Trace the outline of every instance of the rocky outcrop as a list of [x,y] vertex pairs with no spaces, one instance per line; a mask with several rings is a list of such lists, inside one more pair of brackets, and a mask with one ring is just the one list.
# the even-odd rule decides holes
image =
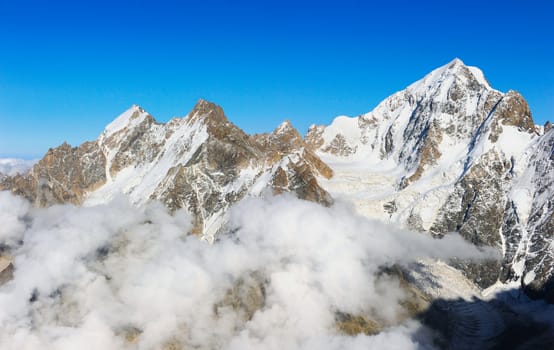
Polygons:
[[14,270],[12,261],[9,257],[0,255],[0,286],[8,282],[13,278],[13,274]]
[[512,179],[510,174],[511,164],[505,161],[495,152],[490,151],[482,156],[479,162],[471,167],[467,174],[460,179],[446,203],[442,208],[437,221],[430,230],[434,234],[444,234],[448,232],[458,232],[468,240],[477,245],[501,246],[501,237],[502,215],[504,211],[507,192]]
[[[316,177],[319,176],[328,179],[333,175],[332,170],[312,151],[308,147],[297,130],[293,128],[289,121],[285,121],[271,133],[258,135],[254,135],[254,139],[264,153],[266,158],[266,162],[271,163],[279,162],[271,178],[270,182],[273,193],[278,194],[285,192],[293,192],[300,198],[328,205],[332,204],[332,199],[330,195],[320,187]],[[285,159],[283,155],[289,155]]]
[[345,138],[342,134],[337,134],[328,145],[323,148],[322,151],[336,156],[340,156],[345,157],[350,155],[356,152],[356,146],[349,146]]
[[531,133],[536,131],[536,127],[532,118],[531,112],[527,103],[523,97],[517,91],[510,90],[504,97],[501,104],[498,107],[496,111],[497,119],[503,125],[508,125],[517,127],[519,130]]
[[325,129],[324,125],[317,126],[312,124],[309,128],[307,135],[305,137],[305,141],[308,147],[312,150],[318,150],[324,143],[324,141],[322,136]]

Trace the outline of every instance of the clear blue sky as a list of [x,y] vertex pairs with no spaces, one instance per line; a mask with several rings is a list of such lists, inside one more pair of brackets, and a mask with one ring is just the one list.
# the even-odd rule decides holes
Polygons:
[[200,97],[221,104],[230,120],[249,132],[269,131],[287,117],[303,134],[311,123],[328,124],[337,114],[357,115],[371,110],[379,101],[457,56],[469,65],[479,66],[493,86],[502,91],[519,90],[529,102],[537,124],[554,118],[554,0],[510,1],[266,1],[55,1],[0,0],[0,156],[37,157],[65,140],[74,145],[96,138],[106,124],[134,103],[142,106],[160,121],[186,114]]

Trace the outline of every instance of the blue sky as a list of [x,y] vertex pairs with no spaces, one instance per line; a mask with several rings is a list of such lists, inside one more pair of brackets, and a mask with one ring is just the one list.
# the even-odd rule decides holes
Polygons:
[[519,90],[529,102],[537,124],[554,119],[554,25],[554,1],[544,0],[516,1],[332,1],[115,1],[48,1],[0,0],[0,157],[12,156],[29,158],[42,156],[48,148],[66,141],[73,145],[96,138],[106,124],[134,103],[140,105],[161,121],[186,114],[200,97],[221,104],[230,120],[248,132],[270,131],[284,119],[290,119],[303,134],[311,123],[328,124],[337,114],[356,115],[369,111],[381,100],[457,56],[469,65],[479,66],[493,86],[502,91]]

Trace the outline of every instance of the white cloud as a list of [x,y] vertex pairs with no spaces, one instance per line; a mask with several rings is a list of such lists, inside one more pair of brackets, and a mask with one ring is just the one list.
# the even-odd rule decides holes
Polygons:
[[[248,199],[231,209],[229,226],[235,230],[212,245],[187,234],[191,229],[190,217],[182,210],[170,216],[162,205],[154,203],[136,209],[121,197],[108,205],[86,208],[59,206],[43,209],[30,208],[25,202],[6,193],[0,193],[0,206],[3,225],[0,229],[0,243],[10,244],[15,266],[14,279],[0,287],[0,349],[122,349],[126,348],[156,349],[170,342],[178,342],[188,347],[240,349],[264,349],[415,348],[423,344],[416,334],[417,323],[409,322],[389,329],[375,336],[344,337],[336,331],[334,317],[337,310],[356,314],[370,311],[383,319],[393,319],[404,294],[396,281],[376,278],[380,266],[408,262],[420,257],[479,257],[483,254],[457,236],[437,241],[425,235],[396,229],[356,216],[348,206],[339,204],[328,208],[287,196],[264,199]],[[225,297],[227,290],[254,273],[265,281],[265,304],[247,322],[230,307],[216,307]],[[123,338],[134,329],[137,337],[134,345]]]
[[26,225],[24,221],[24,218],[29,209],[29,203],[19,197],[15,197],[8,192],[0,191],[0,245],[14,245],[22,238]]
[[0,173],[11,176],[13,176],[19,173],[23,173],[27,171],[38,161],[37,159],[33,160],[28,160],[12,158],[0,158]]

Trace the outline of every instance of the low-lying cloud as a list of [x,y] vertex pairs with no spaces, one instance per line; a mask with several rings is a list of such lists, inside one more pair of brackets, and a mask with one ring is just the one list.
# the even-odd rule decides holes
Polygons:
[[[33,208],[23,200],[5,192],[0,194],[0,243],[13,258],[14,270],[13,279],[0,287],[0,349],[150,349],[173,348],[228,349],[410,349],[430,346],[416,321],[408,321],[388,328],[374,336],[345,336],[336,327],[336,312],[355,315],[369,313],[386,322],[394,319],[405,296],[397,281],[380,276],[380,267],[406,263],[422,257],[449,258],[480,258],[483,254],[454,234],[438,241],[422,234],[395,229],[355,215],[349,206],[339,204],[328,208],[287,196],[248,199],[233,207],[229,214],[230,233],[222,235],[213,246],[189,234],[191,227],[190,217],[184,210],[171,214],[159,203],[136,208],[121,197],[107,205],[85,208],[66,205],[42,209]],[[247,296],[241,299],[229,293],[234,288]]]

